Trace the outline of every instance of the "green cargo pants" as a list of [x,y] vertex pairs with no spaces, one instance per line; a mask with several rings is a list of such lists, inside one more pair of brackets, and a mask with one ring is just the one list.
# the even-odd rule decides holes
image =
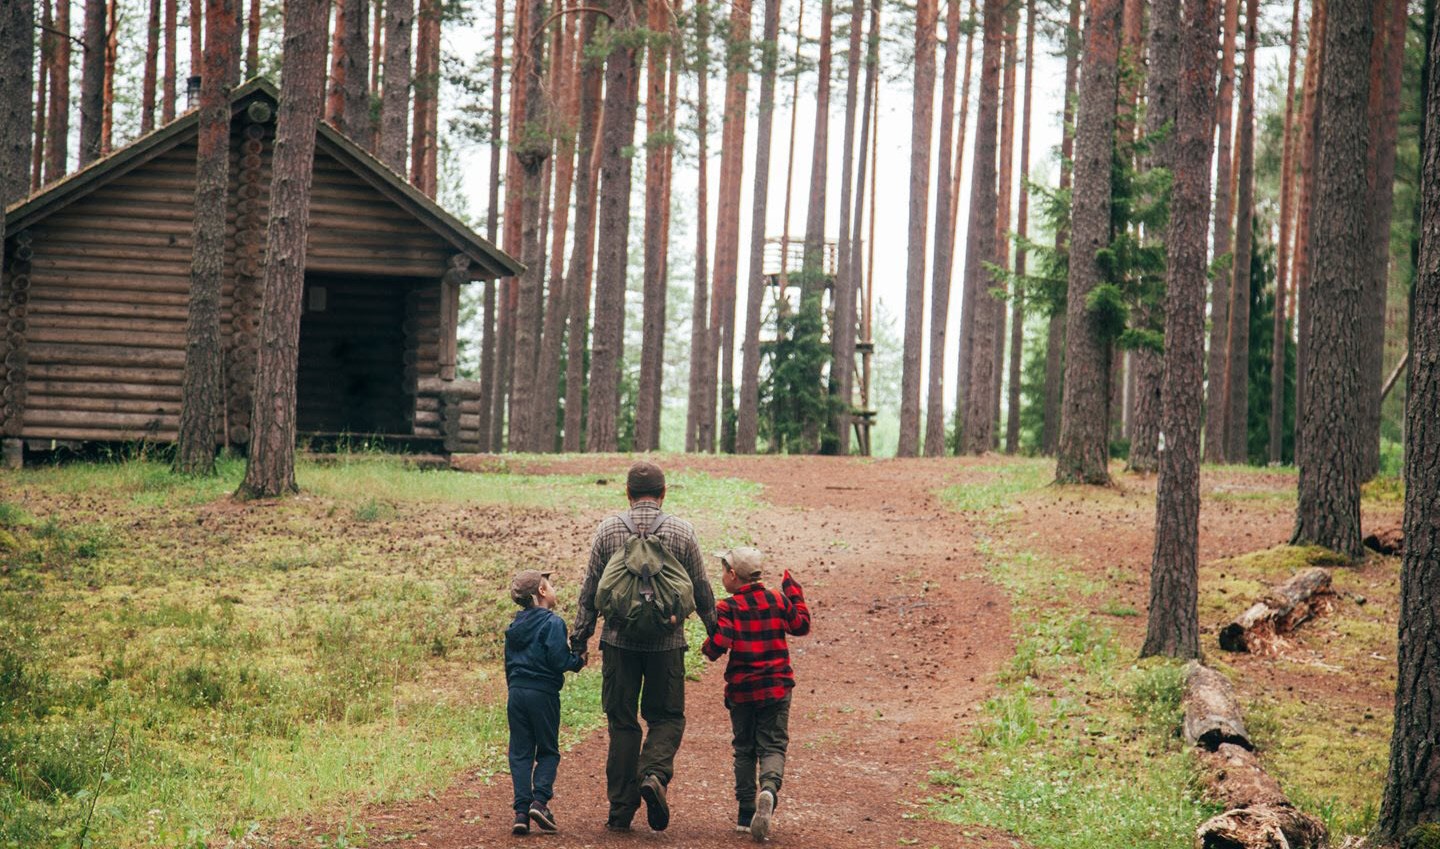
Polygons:
[[[778,796],[782,782],[788,741],[788,719],[791,697],[787,694],[782,700],[762,703],[743,703],[729,705],[732,724],[736,797],[739,809],[743,811],[755,811],[757,790],[769,789]],[[759,780],[757,789],[757,770]]]
[[[665,785],[671,780],[675,755],[680,745],[685,727],[684,706],[685,647],[662,651],[636,651],[603,644],[602,705],[608,719],[609,747],[606,768],[610,819],[628,822],[640,807],[639,785],[645,776],[653,774]],[[648,727],[642,743],[641,716]]]

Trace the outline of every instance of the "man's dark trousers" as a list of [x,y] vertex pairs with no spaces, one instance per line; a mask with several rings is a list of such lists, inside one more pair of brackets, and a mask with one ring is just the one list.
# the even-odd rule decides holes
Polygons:
[[[608,720],[609,746],[606,768],[610,819],[628,823],[640,806],[639,784],[646,775],[654,775],[667,786],[673,774],[674,757],[680,745],[685,727],[684,706],[685,648],[657,651],[640,651],[618,648],[603,643],[602,704]],[[648,728],[643,740],[639,717],[643,717]]]
[[[781,700],[758,703],[738,703],[729,706],[732,724],[736,789],[736,799],[741,810],[755,811],[757,790],[769,789],[778,796],[783,778],[785,757],[788,746],[788,716],[791,700],[788,694]],[[757,766],[760,786],[757,789]]]
[[553,787],[560,759],[558,740],[560,713],[560,694],[519,687],[510,687],[507,712],[510,733],[508,756],[514,791],[514,810],[520,813],[527,813],[532,801],[544,806],[553,798]]

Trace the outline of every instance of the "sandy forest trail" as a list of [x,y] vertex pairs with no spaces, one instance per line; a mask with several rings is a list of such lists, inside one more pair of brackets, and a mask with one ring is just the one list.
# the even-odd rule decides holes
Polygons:
[[[811,636],[792,641],[798,683],[791,715],[791,746],[784,790],[770,845],[835,849],[904,845],[951,847],[1015,845],[1011,838],[925,819],[924,778],[944,757],[939,744],[971,722],[986,698],[990,676],[1010,655],[1008,608],[1001,591],[982,579],[968,519],[945,509],[934,494],[939,482],[960,472],[955,461],[861,462],[815,458],[689,458],[672,460],[670,470],[691,469],[763,483],[766,508],[748,517],[746,527],[773,564],[789,566],[805,586],[816,622]],[[605,733],[602,728],[564,755],[553,805],[563,833],[525,838],[551,848],[666,845],[698,849],[751,845],[748,836],[734,834],[728,719],[721,699],[721,667],[715,664],[687,688],[687,730],[670,790],[674,821],[663,835],[645,829],[643,811],[632,834],[605,832]],[[372,845],[438,848],[524,845],[508,834],[510,798],[508,775],[495,775],[488,783],[468,773],[431,798],[372,808],[361,817]],[[526,471],[614,474],[614,457],[569,460]]]

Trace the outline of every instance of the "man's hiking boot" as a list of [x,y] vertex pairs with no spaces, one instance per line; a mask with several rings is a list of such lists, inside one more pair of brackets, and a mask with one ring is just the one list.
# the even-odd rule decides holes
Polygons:
[[632,831],[631,821],[628,819],[622,819],[611,817],[606,821],[606,829],[611,832],[624,833]]
[[545,804],[533,803],[530,807],[528,816],[540,831],[546,833],[554,833],[559,830],[554,817]]
[[517,835],[528,835],[530,831],[530,818],[528,814],[524,812],[516,812],[512,829],[512,834]]
[[769,789],[760,790],[757,799],[757,807],[750,825],[750,832],[753,839],[757,842],[763,841],[768,837],[775,806],[775,793]]
[[735,831],[738,833],[750,833],[752,820],[754,816],[754,811],[750,809],[740,809],[736,820]]
[[665,785],[654,775],[647,775],[640,785],[639,792],[646,805],[647,822],[653,831],[663,831],[668,827],[670,816]]

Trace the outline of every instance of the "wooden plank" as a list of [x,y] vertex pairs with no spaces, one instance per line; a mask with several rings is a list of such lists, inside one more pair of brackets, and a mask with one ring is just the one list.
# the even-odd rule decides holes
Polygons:
[[87,410],[43,409],[27,408],[25,418],[26,426],[42,427],[46,426],[102,428],[120,430],[148,431],[157,429],[178,430],[179,412],[172,414],[101,412]]
[[112,275],[127,274],[138,276],[143,280],[155,277],[188,279],[191,264],[188,256],[168,251],[151,259],[126,259],[106,257],[101,261],[91,258],[66,255],[37,255],[32,264],[36,277],[55,277],[45,272],[88,272],[99,268]]
[[[189,280],[188,274],[149,275],[131,274],[112,274],[100,271],[56,271],[46,272],[35,280],[32,298],[52,298],[64,300],[90,300],[102,302],[125,300],[141,303],[173,303],[188,304]],[[155,296],[158,300],[140,297],[146,294]],[[77,298],[76,293],[85,293]]]
[[89,218],[77,219],[73,226],[50,226],[33,228],[37,244],[44,246],[39,250],[46,251],[50,245],[75,244],[137,246],[181,249],[188,252],[192,250],[191,230],[187,228],[175,227],[167,232],[158,232],[151,230],[137,230],[129,226],[132,222],[124,222],[118,226],[103,229],[85,225],[93,223]]

